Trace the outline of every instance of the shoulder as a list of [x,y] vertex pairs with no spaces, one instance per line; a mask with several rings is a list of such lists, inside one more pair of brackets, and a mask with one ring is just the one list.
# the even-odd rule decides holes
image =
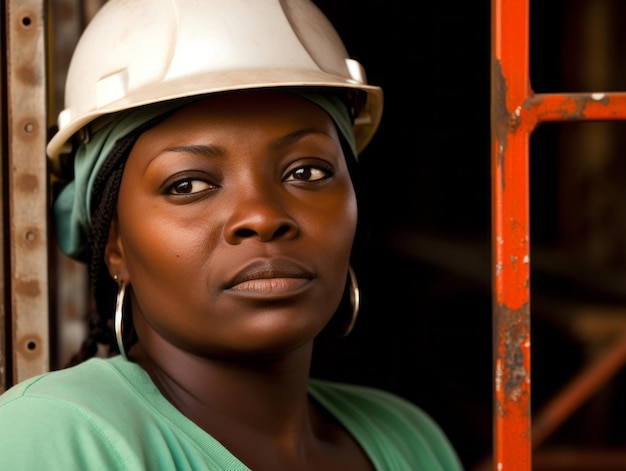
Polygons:
[[[397,464],[397,460],[404,460],[419,469],[425,469],[458,471],[462,469],[458,456],[442,429],[425,411],[413,403],[395,394],[371,387],[315,380],[310,383],[310,391],[313,397],[329,410],[355,437],[370,454],[370,458],[380,452],[386,464],[380,469],[402,469],[402,465]],[[395,466],[389,465],[388,461],[396,462]]]
[[119,375],[108,364],[110,360],[92,359],[86,362],[71,368],[45,373],[23,381],[12,387],[0,396],[0,407],[5,407],[9,403],[14,403],[26,398],[34,398],[63,399],[66,395],[73,396],[80,392],[85,385],[90,385],[90,389],[99,384],[105,385],[111,382],[114,377]]
[[[15,385],[0,396],[0,423],[12,425],[8,427],[0,427],[0,469],[44,469],[49,467],[49,456],[54,456],[65,469],[87,469],[89,462],[101,464],[100,468],[89,469],[119,469],[126,460],[120,451],[119,440],[112,432],[112,422],[124,417],[125,400],[133,396],[130,387],[120,389],[120,383],[126,382],[123,376],[108,360],[94,359],[75,367],[43,374]],[[32,452],[33,443],[37,443],[37,453]]]
[[87,421],[93,423],[110,423],[116,420],[125,422],[134,411],[142,412],[151,406],[148,398],[159,393],[146,373],[137,365],[117,357],[108,359],[94,358],[71,368],[45,373],[19,383],[0,395],[0,417],[16,413],[23,413],[25,417],[31,416],[39,420],[43,417],[61,417],[58,426],[62,426],[70,421]]
[[50,457],[54,456],[55,468],[67,471],[92,471],[162,469],[191,470],[205,469],[246,470],[245,466],[218,442],[186,417],[163,397],[142,367],[119,357],[108,359],[93,359],[75,367],[45,374],[18,384],[0,396],[0,424],[12,424],[0,428],[0,470],[37,471],[50,468]]

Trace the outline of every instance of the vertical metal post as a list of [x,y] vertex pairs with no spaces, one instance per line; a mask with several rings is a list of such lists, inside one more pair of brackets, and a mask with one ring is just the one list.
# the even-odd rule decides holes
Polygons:
[[46,89],[44,0],[5,0],[5,13],[7,40],[6,58],[7,96],[6,102],[8,157],[8,185],[10,226],[8,230],[10,246],[10,297],[11,305],[10,322],[12,333],[12,382],[18,382],[35,375],[49,370],[49,344],[48,242],[47,231],[48,206],[47,197],[48,189],[47,166],[45,154],[46,136]]
[[492,0],[491,122],[492,142],[492,212],[494,376],[494,444],[493,469],[497,471],[530,471],[532,447],[538,445],[562,417],[554,420],[552,407],[540,416],[536,426],[537,437],[531,438],[530,375],[530,280],[529,195],[529,142],[531,134],[539,123],[554,121],[626,120],[626,93],[600,92],[565,94],[534,94],[531,88],[529,65],[529,0]]
[[492,106],[491,110],[492,130],[492,216],[493,334],[495,379],[494,412],[494,469],[498,471],[518,470],[531,471],[530,351],[530,275],[529,204],[529,136],[532,129],[522,118],[525,100],[530,96],[529,65],[529,0],[492,0]]

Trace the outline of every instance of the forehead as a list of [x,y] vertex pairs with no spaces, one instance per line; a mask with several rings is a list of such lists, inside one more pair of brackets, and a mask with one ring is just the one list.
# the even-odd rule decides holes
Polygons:
[[289,142],[297,136],[312,135],[325,136],[334,148],[342,149],[338,130],[332,117],[320,106],[303,97],[288,92],[257,90],[253,91],[225,93],[204,98],[177,109],[172,115],[140,135],[129,156],[129,161],[136,161],[139,155],[141,161],[150,161],[152,157],[161,153],[165,149],[186,145],[209,145],[216,149],[239,151],[247,147],[270,148],[278,142]]

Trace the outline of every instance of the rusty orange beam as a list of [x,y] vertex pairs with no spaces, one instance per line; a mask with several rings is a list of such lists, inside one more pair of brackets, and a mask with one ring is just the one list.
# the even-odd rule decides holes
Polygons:
[[529,138],[536,121],[525,117],[533,114],[533,107],[525,107],[531,94],[529,73],[529,0],[492,0],[491,132],[492,136],[492,244],[494,383],[494,432],[493,469],[497,471],[531,471],[530,350],[530,298],[529,275],[530,271],[529,208],[529,173],[528,156]]
[[541,122],[554,121],[626,119],[626,93],[612,92],[561,94],[534,94],[531,88],[529,66],[529,0],[492,0],[491,121],[492,146],[491,155],[492,189],[492,244],[494,379],[494,447],[492,465],[495,471],[530,471],[532,443],[531,436],[530,323],[529,146],[530,135]]
[[528,112],[527,121],[533,127],[541,122],[556,121],[583,121],[606,120],[626,120],[626,92],[591,92],[590,93],[550,94],[531,94],[527,99],[524,107]]

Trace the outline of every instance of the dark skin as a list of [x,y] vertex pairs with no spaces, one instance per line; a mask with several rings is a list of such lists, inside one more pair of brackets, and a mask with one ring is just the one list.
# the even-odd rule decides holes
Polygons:
[[344,290],[357,219],[355,194],[334,123],[324,110],[301,98],[286,93],[253,91],[218,96],[187,106],[141,136],[129,155],[120,189],[117,216],[111,226],[105,257],[109,272],[130,284],[133,319],[138,341],[127,354],[147,371],[158,388],[183,414],[213,436],[252,470],[367,470],[374,469],[366,455],[347,430],[306,394],[314,339],[333,316]]

